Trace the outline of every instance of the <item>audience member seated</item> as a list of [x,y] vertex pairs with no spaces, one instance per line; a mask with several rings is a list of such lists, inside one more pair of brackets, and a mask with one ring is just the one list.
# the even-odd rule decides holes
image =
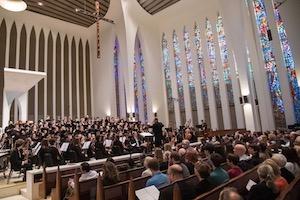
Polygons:
[[159,188],[163,186],[170,184],[168,176],[162,173],[159,169],[159,163],[157,159],[155,158],[151,159],[153,160],[149,160],[148,164],[148,168],[151,170],[152,176],[151,178],[147,180],[146,185],[146,187],[154,185],[155,187]]
[[83,181],[96,178],[98,177],[98,173],[95,171],[90,169],[90,165],[86,162],[85,162],[81,164],[81,169],[82,173],[79,179],[79,181]]
[[106,161],[103,167],[103,173],[102,178],[103,176],[103,185],[106,186],[112,185],[118,183],[120,181],[119,174],[119,173],[114,163],[110,161]]
[[282,154],[286,157],[287,161],[285,168],[287,169],[295,175],[293,176],[297,176],[300,172],[300,160],[295,149],[293,148],[283,148],[282,150]]
[[270,165],[266,164],[263,164],[258,167],[257,171],[259,178],[260,182],[257,184],[252,186],[249,192],[247,200],[275,200],[279,193],[279,191],[275,183],[274,184],[276,177],[273,170],[273,169]]
[[279,166],[276,163],[276,162],[271,159],[268,159],[263,162],[263,163],[268,165],[272,167],[274,175],[275,175],[274,182],[274,183],[280,192],[284,190],[288,185],[288,183],[285,178],[282,177],[281,174]]
[[295,177],[292,172],[291,172],[285,168],[287,161],[287,160],[284,155],[280,154],[273,154],[272,158],[271,159],[279,166],[281,175],[284,179],[286,179],[287,182],[290,183],[294,180]]
[[227,187],[229,188],[225,188],[220,192],[219,199],[217,200],[242,200],[242,198],[238,193],[236,189],[237,188]]
[[207,192],[212,189],[212,186],[208,179],[210,175],[210,167],[206,164],[199,161],[195,164],[194,172],[195,170],[195,175],[196,175],[199,181],[195,186],[195,193],[197,196]]
[[157,159],[159,163],[160,171],[163,171],[168,169],[168,161],[164,160],[163,156],[163,152],[162,149],[158,148],[156,148],[154,152],[154,158],[156,158]]
[[248,147],[248,152],[251,158],[250,159],[250,164],[251,162],[252,166],[256,166],[260,164],[262,161],[262,160],[259,154],[260,150],[260,149],[259,145],[255,144],[250,144]]
[[15,147],[12,151],[10,155],[10,157],[11,169],[15,171],[20,171],[24,172],[23,182],[24,181],[26,181],[26,171],[32,169],[32,165],[28,157],[29,155],[28,146],[25,145],[24,140],[20,139],[17,139],[15,143]]
[[238,176],[244,172],[240,169],[239,165],[238,167],[237,165],[239,161],[239,157],[237,155],[233,154],[228,154],[227,159],[227,164],[229,165],[230,169],[227,171],[230,178],[231,179]]
[[197,164],[198,160],[198,156],[199,154],[196,150],[192,149],[193,150],[188,150],[185,156],[185,164],[187,167],[190,173],[190,174],[194,174],[194,167],[196,162]]
[[[183,180],[183,170],[181,166],[177,164],[174,164],[168,168],[168,174],[170,182],[171,183],[175,183],[176,181],[180,190],[181,195],[181,199],[186,200],[191,200],[196,197],[193,189],[193,186],[188,184],[184,181],[179,181],[182,180]],[[173,187],[168,187],[167,189],[162,192],[159,199],[164,200],[173,200]]]
[[220,185],[228,181],[229,180],[229,176],[227,172],[221,167],[222,161],[223,159],[221,155],[217,153],[213,153],[211,156],[211,160],[214,166],[214,170],[210,173],[209,182],[215,187]]
[[247,149],[246,149],[245,145],[241,144],[236,144],[234,147],[234,154],[238,156],[239,158],[239,163],[237,164],[244,172],[252,168],[253,166],[250,161],[251,157],[247,155],[246,154]]
[[170,163],[173,164],[178,164],[182,167],[183,171],[183,175],[185,179],[186,178],[191,175],[190,174],[190,173],[186,165],[183,163],[181,158],[178,152],[172,152],[170,156]]
[[142,173],[142,175],[140,176],[144,177],[148,176],[152,176],[152,173],[148,166],[149,161],[153,159],[152,157],[148,156],[144,159],[144,163],[143,163],[145,168],[146,168]]

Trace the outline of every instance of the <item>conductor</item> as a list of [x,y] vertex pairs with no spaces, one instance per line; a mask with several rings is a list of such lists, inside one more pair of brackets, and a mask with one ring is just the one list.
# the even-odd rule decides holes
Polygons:
[[163,136],[163,132],[162,129],[164,126],[161,122],[160,123],[156,117],[154,120],[154,122],[152,126],[153,132],[155,139],[155,147],[161,147],[162,143]]

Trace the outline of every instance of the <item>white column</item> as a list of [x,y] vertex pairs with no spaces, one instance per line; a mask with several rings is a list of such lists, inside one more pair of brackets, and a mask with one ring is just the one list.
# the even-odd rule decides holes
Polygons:
[[[254,72],[255,82],[257,86],[257,93],[259,105],[261,120],[262,127],[262,131],[273,130],[275,129],[275,126],[273,112],[273,108],[271,99],[270,90],[268,84],[265,67],[265,63],[263,57],[261,46],[259,39],[258,29],[257,28],[255,18],[253,4],[252,0],[249,0],[249,7],[244,10],[244,22],[246,34],[246,40],[249,47],[250,56],[253,63],[253,68]],[[242,94],[244,96],[243,88],[241,86]],[[246,119],[246,126],[247,124],[247,117]],[[241,82],[243,80],[241,77]],[[239,53],[238,51],[235,53]]]
[[[35,29],[36,33],[36,37],[35,50],[35,71],[39,71],[38,67],[39,67],[38,61],[39,57],[39,34],[41,30],[38,28]],[[33,97],[35,97],[34,112],[34,120],[36,123],[39,119],[38,118],[38,82],[35,86],[35,88],[34,92],[35,96]]]
[[[192,58],[193,58],[192,63],[194,67],[193,69],[195,84],[195,88],[197,107],[198,122],[200,125],[201,120],[205,120],[204,108],[202,92],[200,71],[199,66],[198,59],[197,48],[194,41],[195,41],[195,38],[194,29],[191,29],[189,33],[190,33],[190,39]],[[202,44],[203,38],[201,38],[201,46]],[[203,49],[203,46],[202,47]]]
[[73,118],[72,101],[72,56],[71,58],[72,52],[72,37],[68,37],[68,42],[69,48],[68,46],[69,52],[68,56],[69,62],[69,76],[68,74],[69,78],[69,83],[66,84],[69,84],[69,112],[71,117]]
[[19,119],[24,122],[27,121],[28,117],[28,92],[26,92],[19,97],[15,99],[15,105],[19,105]]
[[231,119],[229,107],[228,96],[227,90],[224,79],[224,70],[223,65],[221,59],[221,55],[218,38],[218,34],[217,33],[215,20],[213,21],[211,21],[213,32],[215,48],[216,58],[216,67],[218,72],[219,80],[220,95],[222,108],[223,121],[224,125],[224,129],[231,129]]
[[180,110],[178,99],[178,93],[177,84],[176,73],[174,56],[173,39],[173,33],[171,30],[168,34],[166,31],[166,38],[168,42],[169,58],[171,59],[169,60],[170,66],[170,72],[172,87],[172,93],[174,101],[174,108],[176,124],[176,127],[178,127],[181,125]]
[[64,99],[64,93],[65,93],[64,89],[64,85],[69,83],[65,83],[64,76],[64,60],[69,58],[67,57],[66,59],[64,56],[64,44],[65,34],[64,34],[62,35],[61,36],[61,119],[63,119],[65,115],[64,108],[65,108]]
[[[45,44],[44,65],[44,71],[48,74],[48,65],[47,67],[48,61],[47,63],[48,59],[48,36],[50,32],[49,31],[49,30],[44,29],[45,37]],[[46,118],[47,114],[47,82],[48,76],[44,79],[44,118]]]
[[295,115],[293,106],[294,104],[293,99],[291,95],[291,90],[288,79],[287,72],[281,47],[280,40],[278,33],[274,12],[274,1],[272,0],[268,0],[270,1],[265,1],[266,10],[267,14],[269,27],[272,33],[272,37],[273,39],[272,43],[273,47],[273,52],[275,56],[276,60],[276,64],[279,76],[283,101],[285,110],[285,117],[287,125],[291,125],[295,123]]
[[79,42],[80,38],[76,38],[75,40],[76,48],[76,82],[77,98],[77,118],[81,119],[79,118],[81,117],[80,114],[80,99],[79,94],[80,96],[79,83]]
[[[183,29],[180,29],[176,31],[176,33],[178,37],[178,42],[180,50],[180,55],[182,75],[182,79],[184,94],[185,113],[186,117],[186,121],[191,121],[191,124],[193,124],[192,115],[191,101],[190,94],[190,90],[188,81],[187,62],[185,50],[184,40],[183,33]],[[183,123],[185,123],[184,121]]]
[[87,88],[86,80],[87,82],[86,77],[86,44],[85,46],[86,42],[84,39],[83,42],[84,40],[83,45],[83,80],[84,92],[83,90],[84,94],[83,92],[84,98],[84,114],[86,117],[87,113],[87,90],[86,86]]
[[[53,32],[53,71],[52,84],[53,88],[52,90],[53,94],[52,99],[53,97],[53,105],[51,106],[53,106],[52,110],[53,108],[53,119],[57,119],[56,112],[56,47],[57,33]],[[51,98],[50,96],[49,98]]]
[[210,59],[208,55],[208,50],[207,41],[205,23],[206,25],[206,20],[204,19],[202,19],[200,25],[200,30],[202,41],[203,52],[205,71],[206,71],[207,85],[208,100],[209,104],[209,108],[211,124],[211,128],[212,130],[216,130],[219,129],[219,125],[217,116],[216,103],[214,89],[212,82],[212,72],[210,63]]

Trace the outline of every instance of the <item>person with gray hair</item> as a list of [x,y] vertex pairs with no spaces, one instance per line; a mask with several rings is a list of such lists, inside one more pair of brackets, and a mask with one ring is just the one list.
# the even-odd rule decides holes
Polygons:
[[288,183],[291,183],[295,178],[295,177],[290,171],[285,168],[287,161],[286,157],[282,154],[276,153],[278,154],[273,154],[272,158],[271,158],[279,167],[280,168],[281,176],[286,179]]
[[230,187],[226,187],[228,188],[225,188],[221,191],[219,196],[219,200],[242,200],[242,198],[238,193],[236,188]]

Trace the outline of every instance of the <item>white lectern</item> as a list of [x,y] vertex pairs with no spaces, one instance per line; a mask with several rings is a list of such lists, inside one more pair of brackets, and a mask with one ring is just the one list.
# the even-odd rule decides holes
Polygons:
[[19,115],[20,120],[25,121],[28,119],[28,91],[42,79],[47,76],[45,72],[38,72],[34,71],[24,70],[9,68],[4,68],[4,80],[3,103],[3,117],[2,128],[4,128],[8,125],[10,117],[10,108],[14,99],[19,107],[20,117]]

